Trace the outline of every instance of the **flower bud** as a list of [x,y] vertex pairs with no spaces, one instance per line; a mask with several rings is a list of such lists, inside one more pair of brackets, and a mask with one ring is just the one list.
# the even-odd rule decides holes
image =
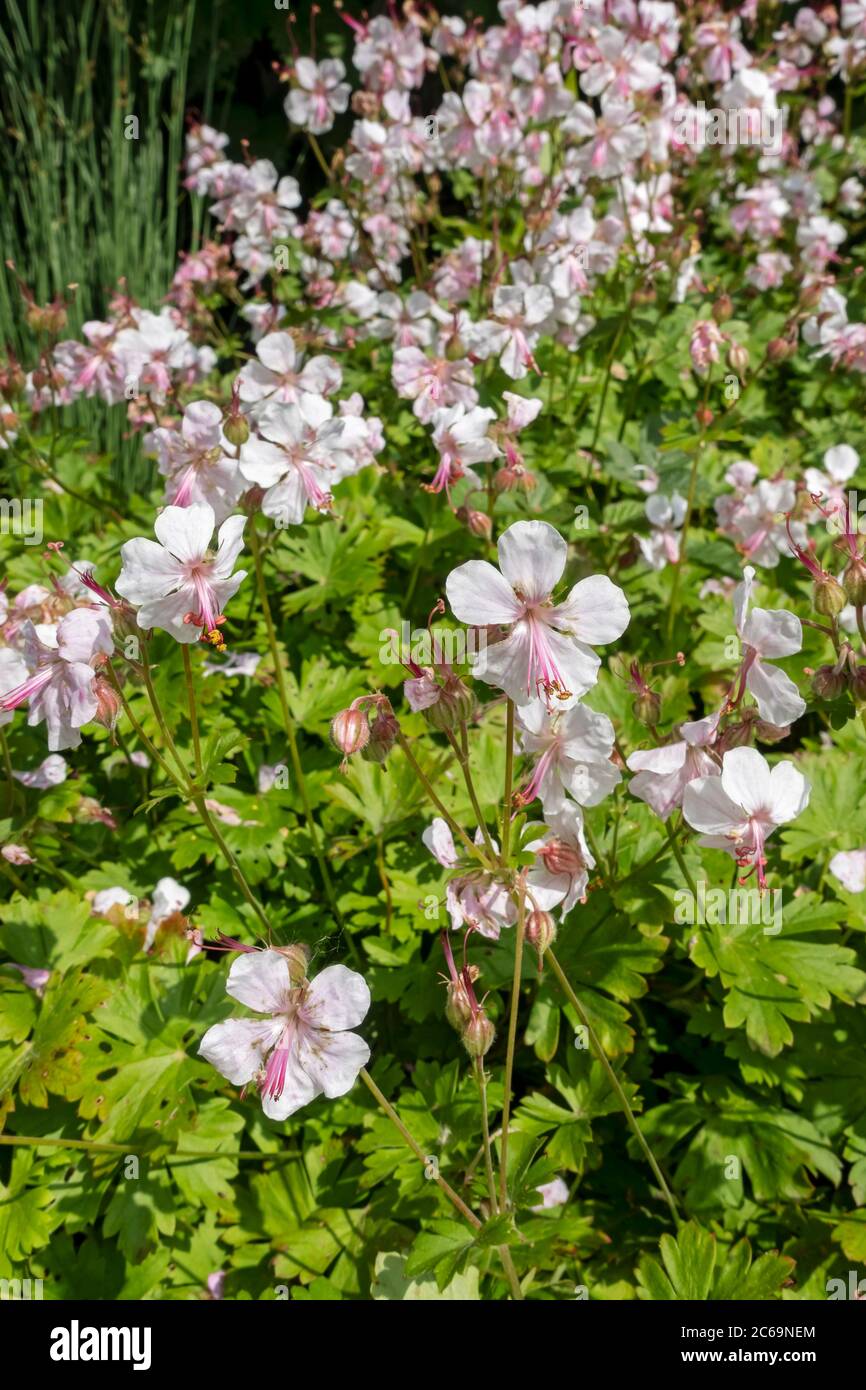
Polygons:
[[655,727],[659,721],[661,710],[661,699],[655,691],[648,687],[638,695],[632,705],[632,712],[639,721],[649,727]]
[[463,980],[458,976],[457,980],[448,982],[446,990],[446,996],[445,1017],[453,1029],[462,1035],[472,1018],[472,1006]]
[[239,447],[248,441],[250,434],[249,422],[243,414],[230,414],[223,425],[223,432],[230,443]]
[[790,735],[790,726],[778,726],[758,718],[753,725],[756,737],[763,742],[772,744],[784,741]]
[[492,534],[492,519],[485,513],[462,505],[456,511],[456,516],[467,528],[473,535],[489,539]]
[[500,492],[519,489],[526,492],[532,491],[538,482],[535,476],[521,464],[510,464],[498,470],[494,477],[494,487]]
[[553,944],[557,935],[555,922],[550,913],[535,908],[527,917],[525,929],[526,940],[537,952],[540,971],[542,964],[543,956],[547,948]]
[[796,344],[784,338],[778,337],[771,340],[767,347],[767,357],[770,362],[777,363],[787,360],[796,352],[797,348]]
[[727,354],[727,360],[728,364],[737,375],[742,378],[748,369],[750,360],[749,353],[746,347],[737,343],[732,343]]
[[714,417],[712,410],[707,406],[702,405],[695,412],[696,421],[701,428],[708,428],[712,422]]
[[121,706],[120,696],[112,684],[103,676],[97,675],[93,683],[93,692],[97,700],[96,720],[109,730],[114,728]]
[[387,710],[379,709],[369,729],[369,741],[362,750],[362,759],[378,763],[384,762],[393,747],[399,732],[399,724],[389,707]]
[[293,986],[300,986],[306,979],[310,955],[309,948],[303,943],[298,942],[285,947],[275,947],[274,949],[285,958],[288,964],[290,979]]
[[370,727],[366,716],[361,710],[349,708],[337,714],[330,723],[330,737],[335,747],[347,757],[364,749],[370,738]]
[[866,561],[858,555],[851,558],[843,574],[842,583],[846,596],[851,603],[858,607],[866,605]]
[[800,296],[800,304],[802,308],[809,309],[817,307],[823,295],[824,286],[820,282],[816,282],[802,289]]
[[858,705],[866,702],[866,666],[861,665],[856,667],[851,677],[851,693],[854,700]]
[[749,711],[744,709],[742,721],[730,723],[719,736],[716,742],[716,750],[720,755],[731,749],[747,745],[751,742],[754,722],[749,716]]
[[477,1008],[464,1028],[461,1036],[464,1046],[471,1057],[476,1058],[483,1057],[489,1050],[495,1038],[495,1030],[491,1022],[482,1009]]
[[449,338],[445,347],[445,357],[447,361],[452,362],[460,360],[466,357],[466,347],[459,335],[455,333]]
[[824,700],[834,700],[842,694],[846,686],[846,676],[832,665],[823,665],[814,672],[811,683],[815,694]]
[[831,575],[824,573],[815,582],[813,588],[813,604],[816,611],[823,616],[836,617],[846,605],[848,600],[845,591],[835,578]]
[[712,306],[712,316],[717,324],[721,324],[731,319],[734,313],[734,307],[731,298],[727,293],[723,293]]

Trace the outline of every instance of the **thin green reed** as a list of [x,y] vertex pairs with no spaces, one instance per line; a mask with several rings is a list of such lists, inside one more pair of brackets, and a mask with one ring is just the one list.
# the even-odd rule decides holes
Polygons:
[[[160,7],[163,17],[157,18],[155,0],[85,0],[69,11],[34,0],[6,0],[7,21],[0,35],[0,105],[6,137],[0,147],[0,173],[4,190],[0,213],[3,260],[11,259],[42,302],[75,283],[78,287],[69,318],[73,335],[88,318],[102,317],[119,278],[126,275],[129,291],[146,306],[159,310],[176,263],[186,81],[196,0]],[[128,488],[143,474],[137,441],[125,439],[125,409],[82,400],[68,419],[83,429],[112,458],[116,482]],[[0,277],[0,340],[23,352],[32,339],[23,329],[22,305],[13,276],[4,268]],[[138,120],[137,133],[128,118]]]

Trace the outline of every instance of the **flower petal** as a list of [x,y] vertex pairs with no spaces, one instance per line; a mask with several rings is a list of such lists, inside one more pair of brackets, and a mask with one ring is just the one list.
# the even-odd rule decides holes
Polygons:
[[312,1034],[304,1034],[298,1041],[298,1062],[304,1071],[327,1098],[336,1098],[348,1092],[356,1082],[360,1069],[366,1065],[370,1058],[370,1050],[364,1039],[352,1032],[328,1033],[313,1030]]
[[198,1052],[228,1080],[236,1085],[244,1085],[250,1082],[263,1065],[267,1053],[279,1037],[283,1025],[281,1020],[229,1019],[210,1028],[201,1040]]
[[371,999],[368,986],[362,975],[338,963],[320,972],[308,987],[302,1013],[314,1028],[336,1031],[352,1028],[360,1024],[369,1011]]
[[524,611],[508,583],[494,566],[485,561],[471,560],[457,567],[446,579],[446,593],[453,613],[460,621],[477,626],[515,623]]
[[572,633],[583,641],[592,645],[603,644],[617,640],[627,628],[630,618],[629,605],[623,590],[614,584],[605,575],[592,575],[574,585],[565,601],[554,609],[549,621],[557,627]]
[[285,1009],[291,985],[288,963],[284,956],[273,950],[246,953],[238,957],[231,966],[226,985],[226,992],[237,1000],[260,1013],[276,1014]]
[[499,539],[498,548],[499,565],[503,575],[513,589],[518,591],[530,604],[541,602],[549,597],[562,575],[567,561],[567,543],[554,527],[543,521],[520,521],[509,526]]
[[183,563],[192,563],[201,560],[210,543],[215,525],[215,518],[213,510],[208,503],[196,503],[186,507],[166,506],[154,522],[154,531],[158,540],[175,558]]

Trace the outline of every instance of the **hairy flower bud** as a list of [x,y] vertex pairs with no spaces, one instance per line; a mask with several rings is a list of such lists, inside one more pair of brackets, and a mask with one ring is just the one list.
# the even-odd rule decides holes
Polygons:
[[831,665],[823,665],[815,670],[811,682],[814,692],[823,700],[834,700],[842,694],[847,684],[845,674]]
[[370,738],[370,729],[366,715],[360,710],[351,708],[338,713],[330,723],[330,736],[335,747],[345,755],[349,756],[363,750]]
[[855,703],[860,704],[866,701],[866,666],[861,665],[856,667],[851,677],[851,693]]
[[632,712],[639,721],[649,727],[653,727],[658,724],[661,711],[661,699],[655,691],[648,687],[637,696],[632,705]]
[[112,684],[103,676],[97,675],[93,683],[93,692],[97,699],[97,710],[95,716],[96,721],[109,729],[113,729],[120,710],[121,702],[119,694]]
[[721,324],[731,319],[734,313],[734,306],[731,298],[727,293],[723,293],[712,306],[712,316],[717,324]]
[[310,954],[309,948],[303,943],[298,942],[285,947],[274,947],[273,949],[283,956],[287,961],[292,985],[299,986],[305,981],[309,964]]
[[779,337],[771,340],[767,347],[767,357],[770,362],[777,363],[787,360],[794,355],[797,349],[797,345],[789,340]]
[[451,362],[458,361],[466,357],[466,346],[458,334],[453,334],[448,340],[445,347],[445,356],[447,361]]
[[536,909],[529,913],[526,920],[525,929],[526,940],[537,953],[539,966],[541,970],[543,956],[548,947],[552,945],[556,939],[556,926],[553,918],[550,913]]
[[478,1007],[465,1026],[461,1035],[464,1046],[471,1057],[476,1058],[483,1057],[489,1050],[495,1038],[495,1028],[483,1010]]
[[813,588],[813,604],[816,611],[823,616],[836,617],[846,605],[848,600],[844,589],[833,576],[825,573],[815,580]]
[[748,349],[744,346],[734,342],[730,347],[727,354],[727,361],[732,370],[742,377],[748,369],[750,360]]
[[763,742],[773,744],[783,741],[790,735],[790,726],[778,726],[758,718],[753,725],[756,738]]
[[223,431],[227,440],[235,446],[240,446],[248,441],[250,433],[249,423],[244,415],[240,414],[229,415],[224,424]]
[[364,760],[380,763],[385,761],[395,742],[399,731],[399,724],[392,712],[389,708],[378,710],[375,718],[369,728],[369,739],[362,751],[362,756]]
[[842,583],[846,596],[851,603],[858,607],[866,605],[866,561],[858,555],[851,558],[843,574]]

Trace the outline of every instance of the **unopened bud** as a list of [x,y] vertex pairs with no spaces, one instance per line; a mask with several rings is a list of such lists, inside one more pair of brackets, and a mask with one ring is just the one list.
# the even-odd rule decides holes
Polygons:
[[734,313],[734,307],[730,296],[726,293],[723,293],[712,306],[712,317],[718,325],[726,322],[732,318]]
[[554,920],[550,913],[535,908],[527,917],[525,928],[526,941],[537,951],[540,970],[545,950],[555,942],[557,933]]
[[714,418],[712,410],[707,406],[702,405],[695,412],[696,421],[701,428],[708,428]]
[[120,696],[112,684],[103,676],[97,675],[93,683],[93,692],[97,700],[97,708],[94,718],[107,729],[113,729],[119,713],[121,705]]
[[824,288],[822,284],[816,282],[804,288],[800,294],[800,304],[803,308],[808,309],[817,307],[822,297]]
[[466,348],[465,344],[458,334],[454,334],[449,338],[445,348],[445,356],[447,361],[452,362],[460,360],[466,357]]
[[456,516],[467,528],[473,535],[489,539],[492,534],[492,520],[487,514],[463,505],[456,510]]
[[305,981],[309,964],[310,954],[309,948],[303,943],[294,943],[285,947],[275,947],[274,949],[285,958],[288,964],[290,979],[293,986],[299,986]]
[[857,607],[866,606],[866,562],[861,556],[857,555],[850,560],[843,574],[842,583],[846,595],[849,601]]
[[251,433],[248,421],[242,413],[229,415],[223,426],[223,432],[230,443],[236,446],[240,446],[247,442]]
[[790,726],[778,726],[764,720],[759,719],[754,722],[754,731],[757,738],[763,742],[773,744],[784,741],[790,735]]
[[831,665],[823,665],[816,669],[812,677],[812,687],[816,695],[823,700],[834,700],[842,694],[847,684],[845,674]]
[[813,588],[813,604],[816,611],[823,616],[836,617],[846,605],[848,600],[844,589],[833,576],[825,573],[815,581]]
[[743,377],[749,366],[750,359],[748,349],[744,346],[734,342],[730,347],[727,354],[727,361],[732,370],[737,373],[738,377]]
[[661,710],[661,699],[655,691],[648,687],[635,698],[632,707],[632,712],[639,721],[649,727],[655,727],[659,721]]
[[383,710],[379,709],[369,729],[369,740],[362,750],[362,759],[378,763],[384,762],[393,747],[399,732],[399,724],[391,710]]
[[462,1031],[462,1041],[469,1055],[474,1058],[483,1057],[489,1050],[495,1038],[495,1028],[482,1009],[476,1009]]
[[784,338],[778,337],[771,340],[767,347],[767,357],[770,362],[777,363],[787,360],[796,353],[797,348],[796,344]]
[[866,702],[866,666],[861,666],[856,667],[851,677],[851,693],[855,703],[860,704]]
[[521,490],[527,492],[531,491],[536,486],[537,480],[534,474],[521,465],[510,464],[497,471],[494,477],[494,487],[499,491]]
[[366,715],[360,710],[351,708],[338,713],[330,723],[330,737],[335,747],[347,757],[364,749],[370,739],[370,729]]

